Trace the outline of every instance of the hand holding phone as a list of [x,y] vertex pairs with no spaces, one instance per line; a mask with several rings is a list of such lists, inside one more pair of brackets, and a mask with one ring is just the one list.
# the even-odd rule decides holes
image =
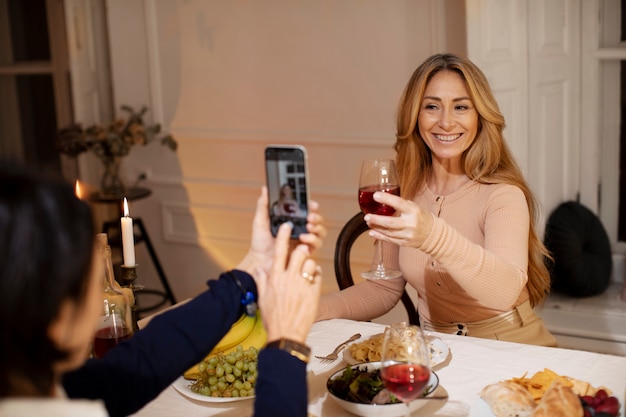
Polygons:
[[308,183],[307,155],[304,147],[299,145],[269,145],[265,150],[266,177],[268,192],[268,210],[270,218],[270,228],[273,236],[275,236],[280,225],[285,222],[290,221],[293,225],[291,238],[296,240],[301,233],[306,233],[306,218],[308,214],[308,202],[309,198]]

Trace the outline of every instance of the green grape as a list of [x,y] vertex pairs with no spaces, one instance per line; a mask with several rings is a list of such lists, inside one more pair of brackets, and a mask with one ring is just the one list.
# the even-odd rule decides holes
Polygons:
[[204,362],[200,362],[200,364],[198,366],[199,372],[201,373],[206,371],[207,367],[207,363],[203,361]]
[[219,353],[202,362],[199,366],[201,370],[199,379],[190,385],[190,389],[194,392],[204,395],[215,397],[235,397],[254,396],[255,391],[254,387],[257,379],[257,368],[258,350],[252,347],[247,350],[243,350],[240,344],[236,349],[228,354],[223,354]]

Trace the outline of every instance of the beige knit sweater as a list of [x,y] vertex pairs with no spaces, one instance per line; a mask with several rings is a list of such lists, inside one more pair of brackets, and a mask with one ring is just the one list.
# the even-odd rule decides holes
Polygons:
[[404,277],[386,281],[365,281],[339,292],[325,295],[321,299],[318,319],[343,318],[358,320],[370,320],[387,312],[398,302],[406,283],[416,288],[418,295],[418,308],[420,316],[435,324],[469,323],[491,317],[507,311],[529,298],[526,288],[528,260],[529,213],[524,195],[518,187],[504,184],[489,185],[471,182],[449,195],[435,195],[427,187],[413,200],[435,217],[432,230],[420,248],[401,247],[385,243],[384,250],[385,267],[401,270]]

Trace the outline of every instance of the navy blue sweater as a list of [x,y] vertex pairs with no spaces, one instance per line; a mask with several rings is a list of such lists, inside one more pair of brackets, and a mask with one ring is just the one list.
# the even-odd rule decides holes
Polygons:
[[[63,385],[70,398],[103,399],[111,417],[120,417],[134,413],[156,397],[189,368],[202,360],[229,330],[231,326],[243,313],[241,302],[242,294],[233,279],[226,274],[222,274],[219,279],[208,281],[209,289],[187,303],[153,318],[146,327],[110,351],[102,359],[90,359],[79,369],[65,375]],[[280,349],[263,349],[259,354],[258,379],[256,384],[255,417],[294,417],[307,415],[306,364]],[[257,295],[255,283],[249,275],[242,271],[234,271],[246,290]]]

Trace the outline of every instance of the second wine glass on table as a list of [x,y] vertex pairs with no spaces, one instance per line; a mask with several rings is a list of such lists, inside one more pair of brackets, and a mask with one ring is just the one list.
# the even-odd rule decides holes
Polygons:
[[393,325],[385,329],[381,357],[381,378],[386,389],[406,404],[406,417],[410,416],[409,404],[412,400],[422,397],[428,385],[431,376],[430,363],[430,352],[428,344],[420,327],[402,322]]
[[[388,159],[373,159],[363,161],[360,175],[358,200],[361,210],[366,214],[370,213],[380,215],[391,216],[396,212],[393,207],[376,202],[373,197],[374,193],[378,191],[389,193],[400,196],[400,189],[395,161]],[[376,250],[377,267],[370,271],[363,272],[362,276],[367,279],[387,279],[396,278],[401,276],[401,271],[386,269],[383,262],[382,242],[375,240]]]

